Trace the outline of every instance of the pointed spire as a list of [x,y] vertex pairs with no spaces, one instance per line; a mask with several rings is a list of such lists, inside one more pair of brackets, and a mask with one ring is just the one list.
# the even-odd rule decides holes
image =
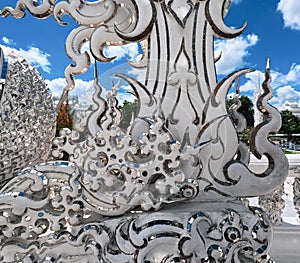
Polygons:
[[266,70],[270,70],[270,57],[267,57],[266,68]]
[[94,60],[94,80],[98,82],[98,71],[97,62],[98,61]]
[[[263,115],[260,111],[257,105],[257,103],[262,93],[261,84],[261,78],[260,73],[258,70],[257,86],[254,93],[254,127],[258,126],[259,124],[263,122]],[[268,58],[266,69],[269,64],[269,60]],[[265,70],[268,71],[268,69]]]
[[236,87],[236,93],[239,97],[240,93],[240,77],[238,77]]
[[73,120],[71,112],[71,109],[69,103],[69,99],[68,97],[69,95],[67,90],[66,100],[60,106],[59,111],[57,117],[57,127],[66,127],[71,129],[73,126]]

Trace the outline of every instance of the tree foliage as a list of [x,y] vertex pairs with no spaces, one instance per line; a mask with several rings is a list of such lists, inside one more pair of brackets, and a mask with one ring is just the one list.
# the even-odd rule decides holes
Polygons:
[[[249,97],[245,96],[241,96],[240,99],[241,103],[241,107],[238,110],[239,113],[243,114],[243,115],[245,118],[247,123],[247,127],[253,127],[254,125],[254,113],[253,104]],[[233,99],[229,99],[227,102],[227,106],[230,107],[233,103]]]
[[279,133],[285,134],[289,135],[296,134],[300,133],[300,118],[294,115],[291,111],[287,110],[285,110],[281,112],[282,121],[282,125],[280,130]]
[[[249,97],[245,96],[240,96],[241,106],[237,111],[243,114],[246,119],[247,124],[247,128],[244,133],[240,135],[246,142],[252,130],[254,125],[254,113],[253,104]],[[296,116],[289,110],[285,110],[281,112],[282,122],[282,126],[279,133],[284,134],[290,135],[300,133],[300,118]],[[135,118],[136,116],[138,106],[138,102],[130,102],[125,100],[119,108],[122,113],[122,118],[120,126],[121,128],[125,129],[129,126],[133,113]],[[228,107],[232,106],[233,101],[231,98],[227,102]]]
[[119,106],[119,108],[122,114],[122,119],[120,125],[121,128],[126,129],[129,125],[131,121],[133,115],[135,118],[136,116],[138,105],[138,104],[136,101],[132,102],[125,100],[123,103],[123,105]]

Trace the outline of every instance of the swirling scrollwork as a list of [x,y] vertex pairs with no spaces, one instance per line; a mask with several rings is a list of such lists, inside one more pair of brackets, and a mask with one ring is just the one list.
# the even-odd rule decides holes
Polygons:
[[[216,73],[213,41],[215,37],[230,39],[242,33],[246,24],[237,29],[229,28],[223,21],[230,5],[230,0],[172,1],[130,0],[110,0],[88,1],[84,0],[46,1],[19,0],[15,9],[5,8],[0,11],[0,16],[23,17],[26,9],[39,19],[53,14],[58,23],[65,25],[62,15],[68,14],[78,25],[69,35],[66,42],[66,51],[72,62],[65,70],[66,85],[58,108],[75,85],[74,76],[87,72],[92,57],[101,62],[109,62],[115,59],[104,56],[104,50],[106,46],[142,41],[145,53],[141,65],[131,63],[135,67],[146,66],[146,81],[143,83],[123,74],[114,74],[129,84],[138,100],[139,108],[137,114],[126,131],[120,128],[121,113],[116,100],[118,85],[114,87],[105,100],[102,96],[102,91],[96,71],[94,86],[93,107],[81,116],[74,130],[64,129],[55,141],[53,155],[59,159],[63,152],[68,152],[71,162],[49,162],[26,169],[2,187],[0,194],[0,238],[2,262],[81,262],[85,260],[95,262],[183,262],[187,263],[236,262],[273,262],[266,256],[272,236],[268,221],[258,209],[248,210],[235,201],[219,202],[224,196],[233,199],[263,194],[276,188],[286,179],[287,161],[283,153],[268,141],[268,133],[277,131],[280,125],[279,113],[267,103],[272,96],[269,62],[267,66],[263,86],[264,92],[258,100],[258,107],[265,116],[265,121],[255,128],[250,141],[250,149],[258,159],[265,154],[269,161],[269,166],[263,174],[255,174],[248,168],[249,157],[244,144],[240,144],[237,133],[243,128],[232,121],[226,105],[227,94],[236,79],[253,70],[245,69],[234,72],[218,82]],[[164,204],[198,197],[204,202],[184,202],[185,210],[178,205],[169,205],[170,210],[146,214],[145,210],[157,210]],[[90,52],[82,50],[83,44],[88,44]],[[122,217],[106,220],[106,216],[118,216]],[[178,2],[183,8],[177,8]],[[207,203],[202,200],[214,200]]]
[[[54,215],[49,214],[45,206],[39,209],[32,203],[28,203],[27,209],[18,209],[11,203],[7,203],[5,212],[1,219],[6,221],[7,227],[2,230],[1,257],[2,262],[82,262],[82,260],[90,260],[94,262],[102,262],[113,263],[123,261],[135,263],[156,262],[184,262],[188,263],[205,262],[227,262],[232,259],[236,262],[244,262],[248,261],[269,263],[273,262],[266,254],[270,246],[269,241],[272,233],[269,223],[258,208],[252,208],[252,213],[240,204],[224,203],[213,204],[204,202],[197,206],[198,212],[189,212],[185,208],[174,211],[165,211],[147,214],[132,214],[125,217],[112,219],[96,218],[90,210],[82,204],[75,209],[77,218],[81,221],[81,224],[70,220],[63,225],[61,220],[63,213],[67,221],[67,213],[74,215],[74,205],[78,203],[78,197],[76,187],[73,192],[69,189],[63,190],[62,183],[59,192],[61,197],[68,196],[73,207],[64,207],[65,212]],[[60,185],[45,170],[51,171],[50,166],[54,164],[48,163],[35,168],[43,173],[45,177],[53,182],[52,186]],[[72,166],[56,163],[56,167],[61,166],[66,174],[75,173],[69,180],[76,182],[78,174]],[[23,213],[24,220],[24,229],[20,229],[20,224],[16,218]],[[36,187],[35,191],[41,191],[46,185]],[[187,203],[186,206],[194,208],[195,203]],[[1,204],[7,196],[0,195]],[[25,171],[19,176],[28,175],[29,171]],[[234,211],[232,207],[237,208],[239,212]],[[30,198],[26,194],[23,198]]]
[[42,0],[39,6],[39,4],[37,4],[37,1],[33,0],[19,0],[16,5],[15,8],[7,7],[3,8],[0,12],[0,16],[4,16],[5,17],[10,15],[16,18],[23,18],[25,15],[25,11],[27,10],[33,15],[38,18],[46,18],[51,16],[52,15],[55,3],[56,0]]
[[[143,189],[147,185],[146,198],[153,208],[156,204],[148,195],[152,191],[157,191],[163,195],[167,192],[174,194],[180,192],[177,183],[189,180],[197,183],[200,194],[214,194],[226,196],[251,196],[274,190],[284,179],[283,171],[287,171],[287,161],[281,151],[272,145],[267,138],[268,134],[279,129],[279,114],[267,103],[271,96],[269,66],[266,70],[266,79],[263,84],[264,92],[260,97],[258,106],[266,117],[266,121],[255,128],[251,141],[251,150],[259,159],[263,153],[268,157],[270,166],[262,175],[254,174],[248,168],[249,159],[244,146],[239,142],[234,125],[231,121],[226,106],[226,96],[234,81],[242,75],[252,70],[248,69],[238,70],[217,83],[213,45],[214,37],[233,38],[242,33],[246,24],[237,29],[233,29],[225,25],[224,18],[230,6],[230,1],[205,0],[194,3],[185,1],[185,12],[180,13],[173,1],[141,1],[133,0],[122,2],[110,0],[89,2],[84,0],[54,2],[45,0],[38,6],[32,1],[20,0],[15,9],[24,12],[26,8],[39,18],[46,9],[53,10],[54,18],[63,25],[63,15],[68,14],[79,26],[70,33],[66,42],[67,53],[73,61],[65,70],[67,85],[63,93],[61,103],[69,90],[74,88],[74,75],[81,74],[89,68],[91,55],[101,62],[108,62],[115,58],[104,57],[103,50],[106,45],[120,45],[134,41],[142,41],[147,48],[147,79],[145,84],[121,74],[115,75],[128,82],[139,99],[140,105],[138,115],[127,132],[123,132],[118,126],[119,113],[113,98],[106,103],[98,96],[102,104],[86,118],[91,135],[85,142],[76,140],[65,134],[58,144],[60,148],[70,153],[73,159],[85,172],[85,180],[89,185],[89,191],[99,192],[103,188],[113,189],[110,185],[115,183],[118,190],[108,198],[110,204],[121,203],[122,195],[113,196],[119,191],[126,191],[125,197],[133,191],[123,189],[125,181],[135,181],[135,187]],[[106,110],[106,115],[100,130],[96,122],[97,114]],[[1,16],[13,14],[8,7],[1,10]],[[157,147],[164,140],[168,140],[166,151]],[[81,50],[84,43],[89,43],[90,53]],[[141,167],[150,162],[153,166],[150,172]],[[87,157],[83,157],[91,148],[95,151]],[[136,174],[143,174],[147,176],[136,179]],[[102,178],[104,174],[111,174],[110,179]],[[148,187],[157,181],[155,190]],[[271,176],[273,184],[265,183]],[[114,153],[108,153],[107,149],[113,149]],[[186,149],[192,149],[187,155]],[[248,189],[247,185],[256,185]],[[160,113],[153,117],[155,111]],[[169,189],[161,192],[163,187]],[[167,174],[162,173],[167,169]],[[158,181],[156,176],[161,177]],[[94,100],[96,104],[96,94]]]
[[[277,109],[267,103],[272,97],[272,90],[270,86],[271,79],[270,70],[270,63],[268,59],[265,75],[265,80],[262,85],[264,91],[259,98],[257,103],[258,108],[265,116],[264,121],[256,127],[251,135],[250,142],[250,148],[253,154],[258,158],[265,154],[269,161],[269,166],[265,171],[260,174],[252,173],[247,166],[240,161],[233,161],[229,162],[225,169],[225,173],[229,175],[232,174],[239,174],[241,175],[239,183],[235,186],[242,190],[241,184],[247,185],[247,181],[258,185],[247,190],[252,196],[259,195],[263,192],[266,193],[274,191],[278,186],[282,185],[287,175],[288,169],[288,161],[281,149],[280,149],[268,140],[268,134],[278,131],[281,125],[281,119],[280,114]],[[267,184],[270,175],[272,178],[272,184]]]
[[[94,211],[106,215],[121,214],[135,206],[139,205],[145,210],[152,208],[158,209],[162,203],[178,199],[192,198],[198,194],[198,186],[196,181],[187,177],[181,167],[188,164],[196,167],[199,161],[197,155],[198,151],[210,141],[196,146],[182,145],[173,139],[164,126],[164,122],[159,117],[159,111],[151,118],[145,119],[150,125],[150,133],[141,133],[136,141],[127,133],[118,127],[121,118],[116,99],[116,86],[108,96],[107,102],[101,96],[101,87],[97,82],[97,76],[94,85],[95,89],[94,100],[97,106],[93,111],[89,112],[88,121],[89,134],[87,138],[83,140],[78,131],[70,131],[64,128],[54,144],[59,148],[52,153],[58,158],[63,151],[70,153],[70,160],[77,164],[83,170],[83,175],[80,180],[82,184],[82,194],[84,199]],[[93,125],[101,115],[100,126]]]
[[[67,42],[71,44],[67,46],[67,54],[75,63],[75,67],[71,64],[65,69],[65,77],[67,81],[67,85],[63,93],[61,101],[59,105],[63,102],[68,91],[74,88],[74,82],[73,75],[81,74],[89,68],[90,64],[90,60],[88,52],[81,54],[80,50],[83,43],[89,41],[91,54],[97,59],[104,62],[109,62],[115,58],[106,58],[103,53],[104,46],[113,45],[120,45],[128,43],[128,41],[139,41],[144,39],[149,33],[156,18],[154,4],[150,1],[136,1],[134,0],[123,2],[109,0],[103,1],[97,1],[92,3],[78,0],[79,1],[63,1],[58,3],[55,7],[54,12],[54,16],[60,24],[65,24],[61,19],[64,14],[68,14],[81,26],[74,30],[69,36]],[[140,17],[143,17],[143,22],[140,21]]]

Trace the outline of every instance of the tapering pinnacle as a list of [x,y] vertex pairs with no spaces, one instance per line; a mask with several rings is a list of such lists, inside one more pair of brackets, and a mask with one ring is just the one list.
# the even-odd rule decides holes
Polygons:
[[267,57],[266,68],[266,70],[270,70],[270,57]]

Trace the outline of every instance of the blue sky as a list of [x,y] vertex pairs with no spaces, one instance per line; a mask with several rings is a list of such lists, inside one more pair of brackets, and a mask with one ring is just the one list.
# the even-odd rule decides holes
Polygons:
[[[257,85],[259,76],[262,81],[267,56],[270,56],[272,71],[274,95],[271,103],[279,107],[288,99],[300,100],[300,52],[298,47],[300,42],[300,0],[234,0],[225,21],[228,26],[239,27],[246,21],[248,25],[242,35],[232,40],[215,40],[216,55],[222,50],[222,57],[216,66],[220,79],[238,68],[251,67],[258,70],[253,73],[247,74],[243,80],[241,89],[244,93],[252,98],[254,89]],[[36,66],[46,81],[55,96],[59,96],[65,84],[63,75],[65,67],[71,62],[65,53],[64,46],[65,40],[69,32],[76,26],[68,17],[64,15],[64,20],[70,22],[70,26],[61,26],[51,17],[47,19],[39,20],[28,14],[22,19],[15,19],[11,17],[0,18],[0,44],[20,54]],[[127,59],[136,60],[140,52],[140,48],[136,43],[123,47],[114,47],[107,51],[108,55],[118,54],[119,60],[109,64],[100,64],[100,73],[114,71],[110,69],[118,66],[121,71],[129,70],[124,66]],[[91,69],[88,73],[77,77],[76,87],[72,94],[78,94],[82,100],[87,100],[93,92],[92,83],[93,73]],[[16,1],[8,0],[1,0],[0,9],[6,6],[13,6]],[[129,98],[123,92],[122,99]]]

